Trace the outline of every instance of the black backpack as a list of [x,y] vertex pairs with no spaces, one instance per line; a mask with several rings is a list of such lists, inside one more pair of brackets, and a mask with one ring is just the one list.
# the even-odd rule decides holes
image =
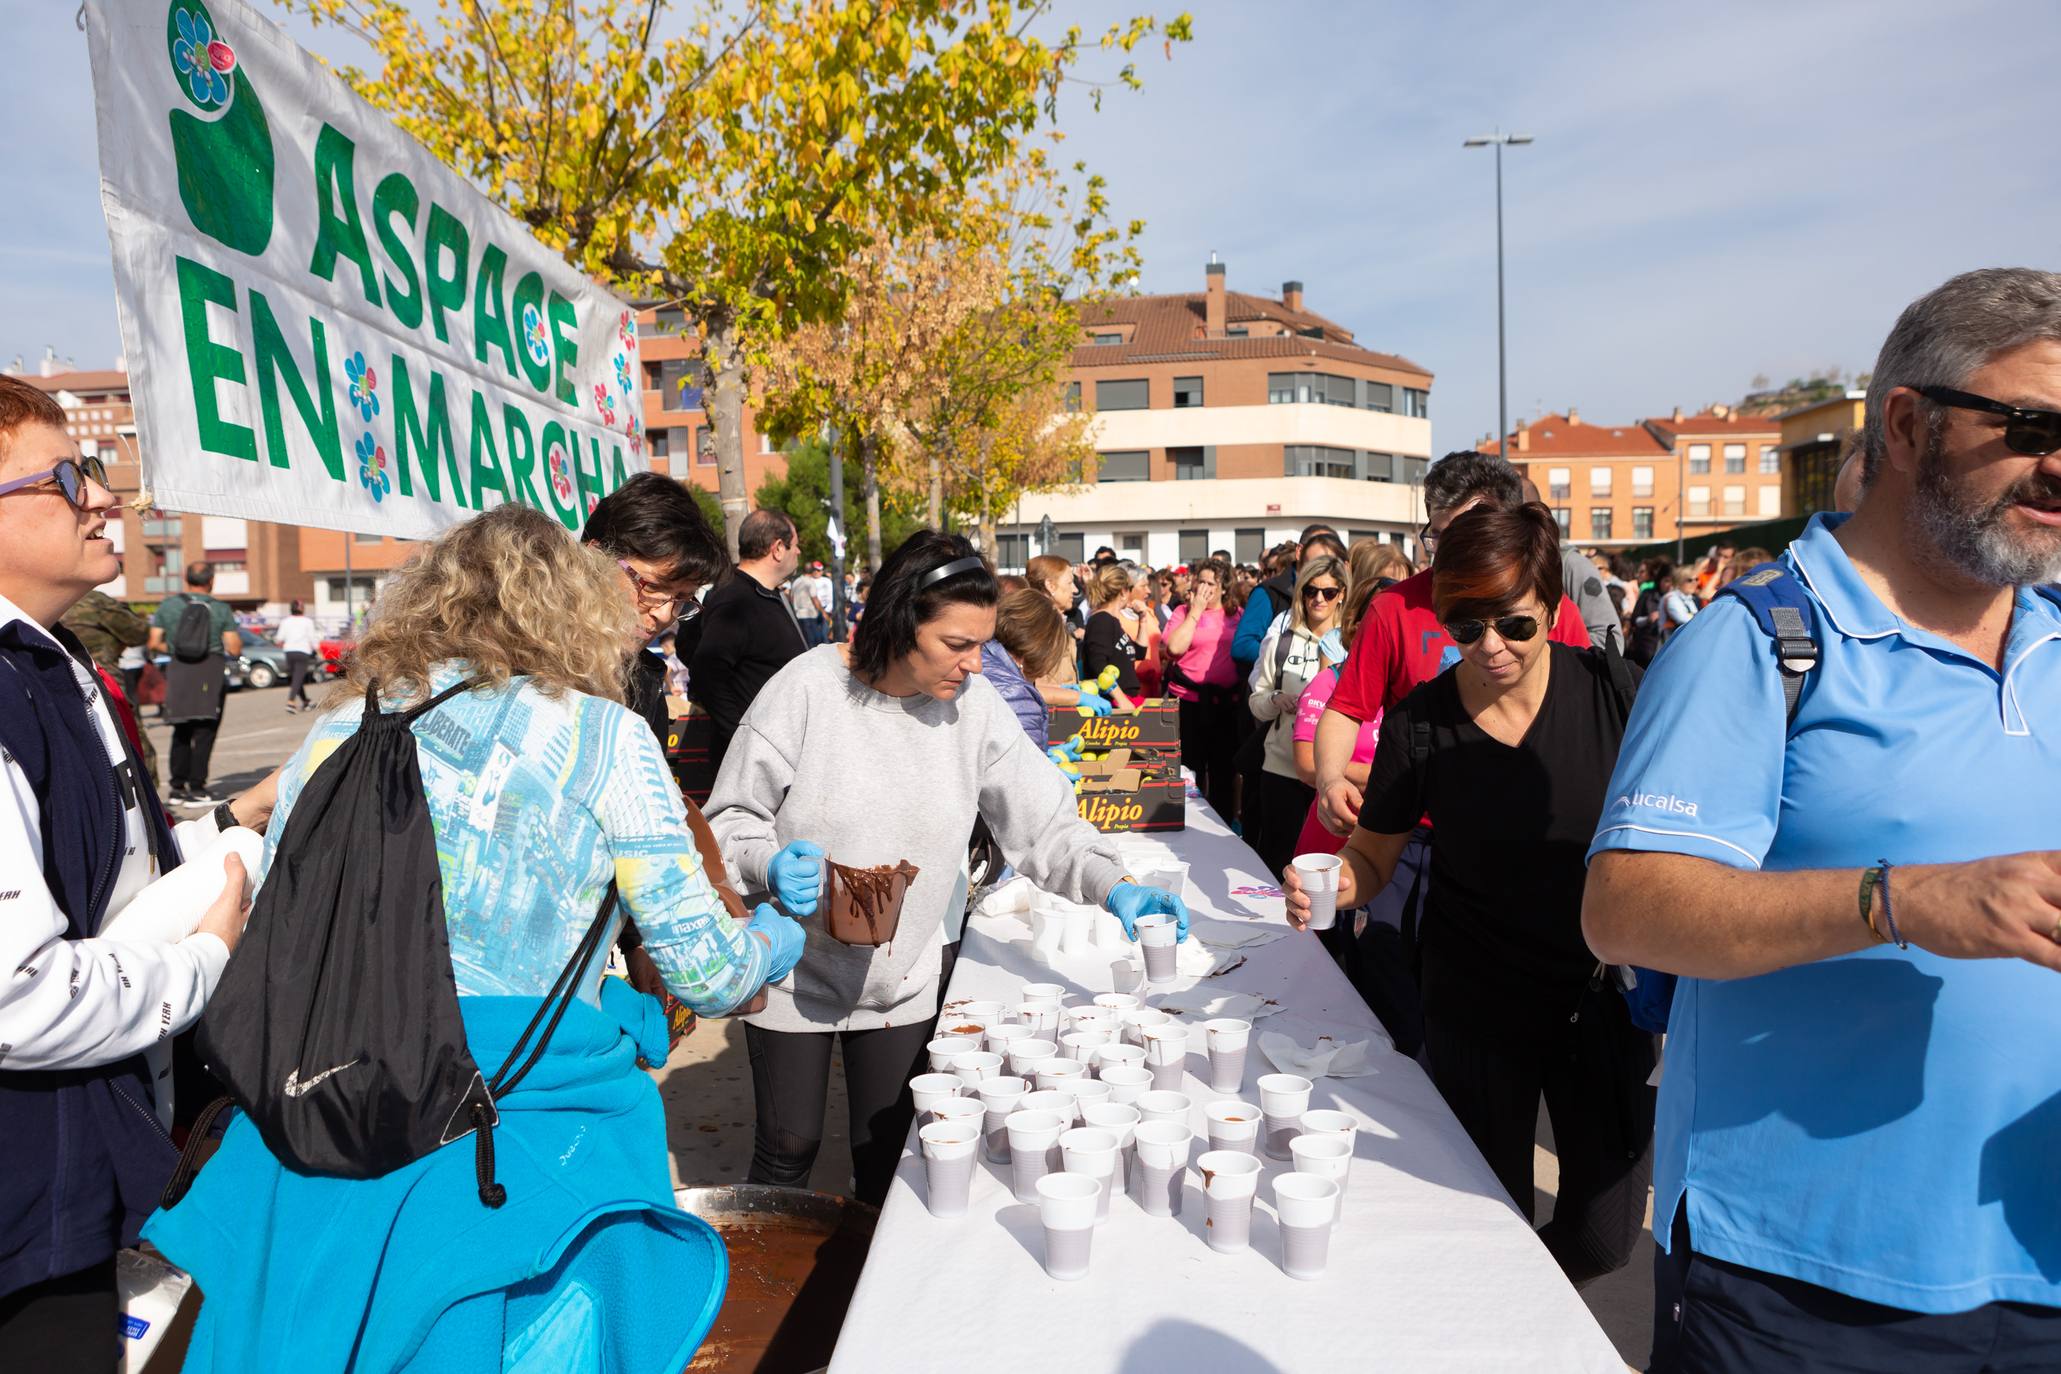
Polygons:
[[199,1052],[276,1156],[300,1172],[353,1178],[376,1178],[474,1132],[481,1203],[499,1208],[507,1195],[494,1179],[492,1129],[499,1121],[495,1104],[535,1065],[593,961],[617,896],[613,884],[577,949],[493,1078],[485,1078],[468,1050],[451,961],[435,839],[422,785],[411,722],[476,683],[467,679],[406,711],[380,711],[376,683],[368,686],[362,726],[310,777],[289,818],[241,942],[199,1024]]
[[169,642],[173,658],[182,663],[201,663],[212,655],[214,642],[212,608],[206,598],[188,597]]

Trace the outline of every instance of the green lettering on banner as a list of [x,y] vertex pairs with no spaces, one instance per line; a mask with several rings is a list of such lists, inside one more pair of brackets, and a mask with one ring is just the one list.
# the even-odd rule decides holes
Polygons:
[[544,510],[546,505],[535,489],[534,476],[537,455],[535,441],[526,416],[520,408],[511,403],[503,403],[504,429],[512,499],[538,510]]
[[540,446],[546,461],[545,487],[552,511],[568,530],[577,532],[580,523],[577,511],[562,502],[549,469],[549,458],[555,445],[562,453],[569,467],[577,468],[577,446],[556,419],[546,421],[540,433]]
[[355,146],[347,136],[325,123],[317,139],[312,163],[317,193],[317,238],[309,271],[321,280],[332,281],[338,256],[349,257],[358,267],[365,299],[375,307],[381,304],[372,262],[355,196],[354,171]]
[[612,445],[609,490],[613,490],[621,487],[628,480],[623,458],[623,451],[619,445]]
[[[424,251],[424,272],[432,326],[439,342],[449,342],[444,316],[446,311],[462,311],[465,301],[465,286],[469,253],[469,236],[464,224],[439,205],[431,202]],[[448,273],[441,266],[446,260],[450,264]]]
[[408,240],[394,231],[392,220],[395,214],[400,214],[412,237],[419,210],[419,195],[403,173],[393,172],[381,180],[374,195],[374,226],[380,242],[391,262],[401,272],[406,290],[402,290],[390,273],[384,276],[388,307],[397,319],[409,329],[419,328],[422,322],[423,304],[419,277]]
[[560,401],[578,407],[581,403],[568,374],[577,364],[577,320],[573,305],[554,290],[550,294],[548,315],[556,365],[555,393]]
[[525,377],[540,394],[549,396],[551,388],[551,375],[548,346],[540,359],[531,349],[526,313],[533,308],[537,314],[539,327],[543,329],[544,288],[541,276],[535,272],[528,272],[519,279],[513,293],[511,315],[518,331],[516,355]]
[[206,306],[211,302],[235,312],[235,286],[229,277],[184,257],[174,255],[189,376],[195,403],[199,443],[205,451],[258,462],[256,434],[251,428],[222,419],[215,385],[220,381],[246,384],[243,356],[233,348],[217,343],[209,336]]
[[254,289],[249,294],[253,334],[253,366],[256,370],[270,466],[283,469],[291,467],[277,385],[283,380],[304,429],[332,480],[344,480],[338,422],[327,359],[325,330],[319,319],[309,318],[314,384],[312,391],[303,379],[266,298]]
[[471,439],[470,454],[470,477],[474,509],[487,509],[486,492],[491,489],[499,492],[504,502],[509,496],[509,487],[494,440],[485,397],[475,389],[472,393],[470,416]]
[[496,245],[489,243],[483,249],[475,281],[473,330],[476,360],[485,364],[489,345],[500,349],[506,373],[512,378],[520,379],[510,334],[508,317],[502,305],[502,294],[506,254]]
[[[584,461],[576,462],[576,481],[579,492],[589,499],[584,504],[589,507],[608,493],[604,485],[599,443],[598,439],[590,437],[588,443],[591,463]],[[577,442],[574,448],[577,454]]]
[[452,481],[454,503],[464,509],[467,502],[451,432],[442,375],[431,370],[426,418],[415,409],[413,384],[404,359],[398,354],[390,355],[395,417],[395,460],[401,494],[413,495],[409,464],[411,441],[418,458],[423,486],[430,500],[442,502],[442,480],[437,468],[437,449],[441,451]]

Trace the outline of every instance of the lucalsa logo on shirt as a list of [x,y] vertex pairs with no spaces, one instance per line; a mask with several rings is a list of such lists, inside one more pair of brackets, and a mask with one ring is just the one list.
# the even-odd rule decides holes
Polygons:
[[1619,795],[1614,804],[1621,807],[1647,808],[1679,814],[1691,818],[1698,817],[1699,803],[1684,800],[1672,794],[1658,794],[1641,792]]

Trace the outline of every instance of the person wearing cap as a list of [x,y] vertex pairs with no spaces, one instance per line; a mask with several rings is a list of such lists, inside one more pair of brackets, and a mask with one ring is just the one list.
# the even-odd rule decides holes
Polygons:
[[[850,1113],[850,1143],[858,1199],[878,1205],[892,1181],[913,1110],[906,1082],[920,1069],[956,952],[968,894],[964,865],[976,820],[983,820],[1008,861],[1049,893],[1108,908],[1130,933],[1145,914],[1171,915],[1184,935],[1188,912],[1177,895],[1131,882],[1115,841],[1080,819],[1072,787],[983,674],[983,647],[996,635],[999,592],[994,573],[962,537],[923,530],[911,535],[879,569],[867,614],[848,645],[819,646],[788,664],[760,691],[734,738],[711,795],[708,816],[721,847],[754,899],[768,893],[808,927],[806,949],[790,982],[770,989],[767,1009],[744,1018],[757,1112],[750,1182],[804,1187],[821,1143],[832,1049],[841,1049]],[[874,912],[893,924],[874,945],[846,944],[826,928],[835,894],[853,891],[838,869],[883,869],[903,864],[914,867],[898,906]]]

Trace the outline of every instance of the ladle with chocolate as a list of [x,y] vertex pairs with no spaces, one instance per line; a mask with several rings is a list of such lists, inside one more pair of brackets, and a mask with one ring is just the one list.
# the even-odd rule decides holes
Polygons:
[[904,898],[919,870],[904,859],[892,865],[869,867],[854,867],[830,861],[828,934],[846,945],[863,947],[890,944],[895,935]]

